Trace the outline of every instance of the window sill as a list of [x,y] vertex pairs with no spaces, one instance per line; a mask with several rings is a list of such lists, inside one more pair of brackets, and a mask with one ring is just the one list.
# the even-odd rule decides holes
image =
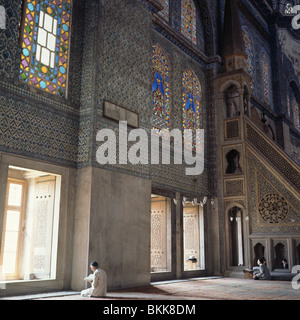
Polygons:
[[21,296],[31,294],[29,295],[49,292],[59,291],[63,289],[65,284],[63,280],[54,279],[50,279],[44,280],[37,279],[35,280],[17,280],[2,282],[0,282],[0,297]]
[[26,283],[39,282],[50,281],[54,281],[57,279],[53,278],[49,278],[51,279],[34,279],[30,280],[26,279],[27,280],[23,279],[16,279],[8,280],[10,279],[4,280],[0,280],[0,285],[7,284],[16,284],[16,283],[18,284],[23,283],[21,284]]

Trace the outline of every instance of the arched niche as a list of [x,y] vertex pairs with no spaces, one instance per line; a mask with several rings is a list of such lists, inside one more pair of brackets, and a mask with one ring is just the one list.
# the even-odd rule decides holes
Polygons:
[[225,111],[226,118],[234,118],[240,116],[241,112],[240,98],[240,94],[237,86],[233,84],[234,85],[229,86],[224,93],[225,103],[226,110]]
[[253,266],[257,266],[257,263],[258,259],[259,259],[265,256],[265,248],[260,242],[258,243],[254,246],[254,257]]
[[296,248],[296,264],[299,265],[300,265],[300,242]]
[[232,206],[227,210],[226,221],[227,226],[228,250],[228,256],[229,266],[232,267],[245,266],[244,247],[244,227],[243,223],[245,215],[243,209],[238,206]]
[[274,247],[274,256],[273,269],[281,269],[283,268],[282,264],[282,260],[285,259],[286,259],[285,253],[286,249],[284,244],[282,242],[278,242]]
[[266,133],[271,139],[275,141],[276,140],[275,138],[275,134],[273,129],[271,125],[266,125],[265,127],[264,125],[264,130]]
[[251,95],[250,95],[248,87],[245,85],[244,84],[243,99],[243,103],[244,115],[245,113],[248,117],[252,117],[251,116],[250,112],[251,114],[250,101]]
[[240,163],[241,155],[239,151],[235,149],[231,149],[226,155],[227,164],[226,173],[227,174],[242,174],[242,169],[240,165]]

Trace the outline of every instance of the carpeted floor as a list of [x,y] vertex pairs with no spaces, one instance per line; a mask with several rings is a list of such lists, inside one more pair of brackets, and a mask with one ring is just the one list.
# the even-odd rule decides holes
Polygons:
[[282,300],[300,300],[300,290],[294,290],[291,283],[286,281],[258,281],[229,278],[219,278],[217,279],[206,279],[156,284],[147,287],[132,289],[120,290],[108,293],[106,298],[83,298],[79,294],[61,296],[45,297],[37,297],[33,299],[46,300]]

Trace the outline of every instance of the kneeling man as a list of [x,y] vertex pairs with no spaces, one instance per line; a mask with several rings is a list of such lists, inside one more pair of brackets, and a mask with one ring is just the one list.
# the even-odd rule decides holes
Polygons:
[[81,296],[84,297],[105,297],[107,293],[107,277],[106,272],[98,267],[98,263],[94,260],[90,265],[90,267],[93,272],[94,273],[83,279],[89,281],[91,284],[91,288],[81,291]]

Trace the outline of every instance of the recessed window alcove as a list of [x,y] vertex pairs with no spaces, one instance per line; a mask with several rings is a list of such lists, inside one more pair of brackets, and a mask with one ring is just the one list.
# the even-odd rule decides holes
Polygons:
[[231,267],[236,267],[244,265],[244,249],[243,232],[244,234],[243,227],[243,213],[241,209],[237,207],[232,207],[228,212],[228,218],[227,222],[228,226],[229,253],[229,263]]
[[8,172],[4,214],[3,217],[2,240],[0,259],[0,265],[2,266],[1,281],[22,280],[43,280],[56,278],[56,271],[60,198],[61,184],[61,176],[49,173],[10,166]]

